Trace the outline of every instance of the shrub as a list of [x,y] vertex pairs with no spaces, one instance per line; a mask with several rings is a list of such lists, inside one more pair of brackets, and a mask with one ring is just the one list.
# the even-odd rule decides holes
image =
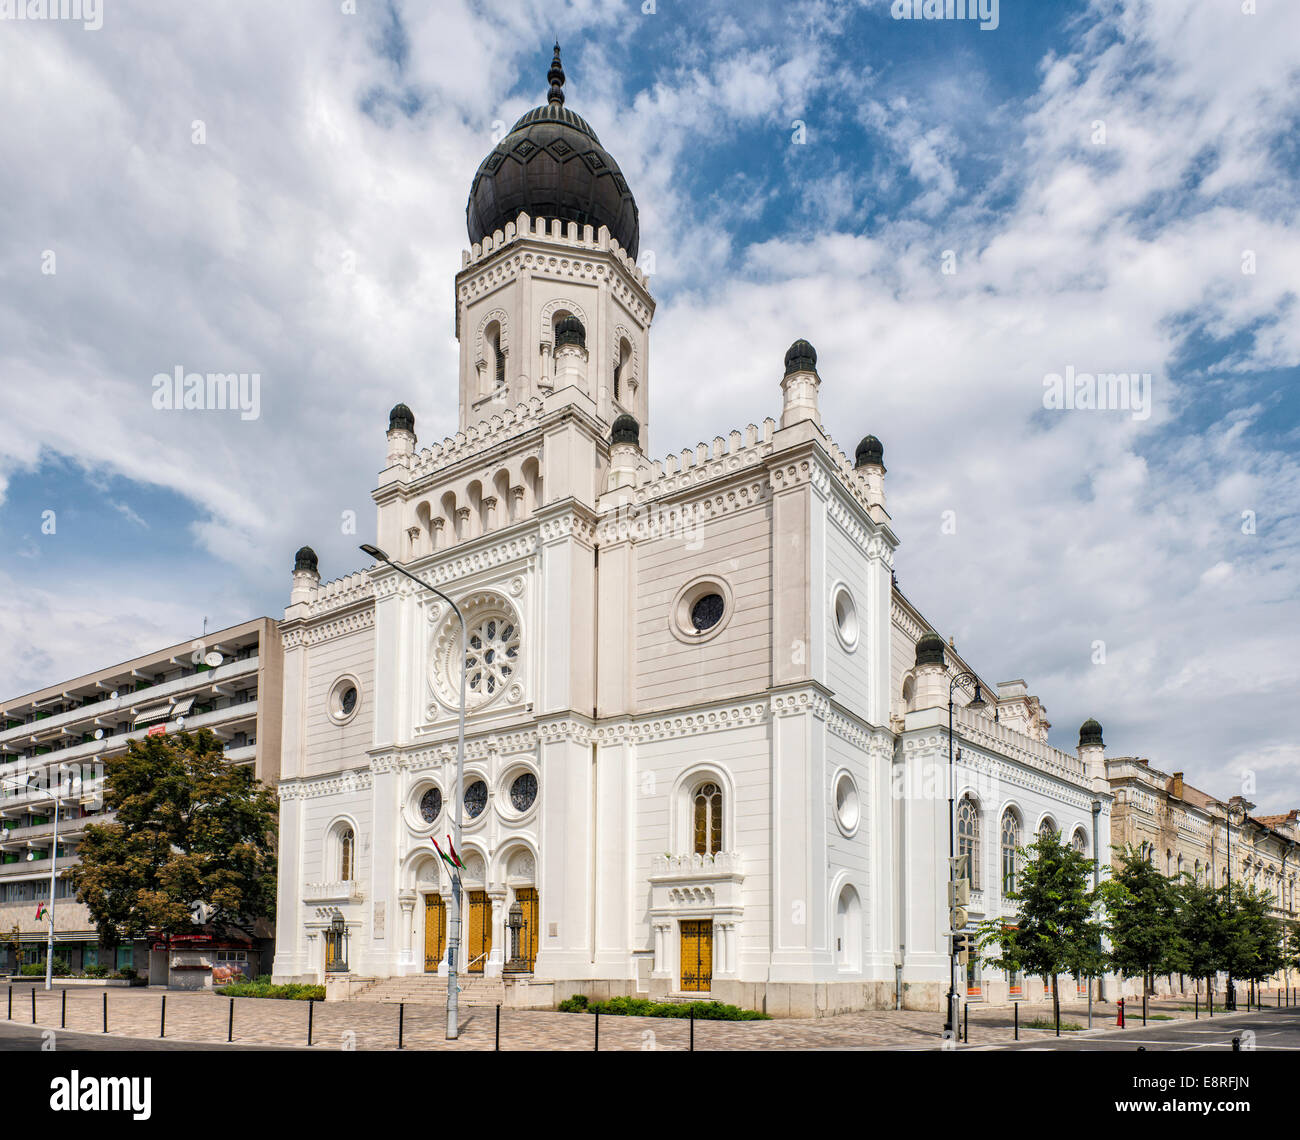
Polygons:
[[138,976],[136,970],[132,967],[125,967],[116,972],[113,976],[120,979],[133,980]]
[[[46,972],[46,963],[43,961],[25,964],[20,967],[20,976],[44,976]],[[58,977],[67,977],[71,973],[69,965],[65,960],[55,957],[53,961],[52,975]]]
[[84,968],[84,974],[87,978],[100,979],[107,978],[110,972],[107,966],[100,964],[92,964]]
[[[1051,1030],[1055,1030],[1055,1021],[1045,1018],[1037,1017],[1020,1023],[1022,1028]],[[1060,1027],[1063,1032],[1081,1031],[1084,1027],[1080,1024],[1071,1022],[1062,1021]]]
[[325,1000],[325,989],[324,985],[292,983],[277,985],[272,984],[269,977],[264,976],[252,981],[237,982],[216,988],[216,992],[227,997],[245,997],[299,1000]]
[[620,996],[604,1002],[592,1002],[584,995],[575,995],[558,1005],[561,1012],[585,1012],[621,1016],[633,1016],[706,1020],[744,1021],[770,1019],[770,1015],[714,1001],[700,1001],[687,1003],[657,1002],[648,999]]

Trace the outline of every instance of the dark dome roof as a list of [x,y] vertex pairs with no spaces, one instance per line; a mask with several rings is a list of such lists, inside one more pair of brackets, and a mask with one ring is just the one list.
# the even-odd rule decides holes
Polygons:
[[534,217],[591,225],[596,232],[602,224],[634,261],[639,249],[639,217],[636,203],[616,162],[602,147],[587,121],[564,107],[563,76],[558,43],[548,77],[551,84],[547,104],[526,113],[483,161],[474,177],[466,208],[469,242],[478,243],[525,212]]
[[883,446],[878,438],[873,435],[867,435],[858,444],[855,455],[855,466],[859,467],[869,464],[883,466]]
[[613,422],[610,440],[611,445],[622,443],[630,443],[639,447],[639,424],[635,417],[626,413],[622,413]]
[[294,571],[305,571],[318,572],[318,557],[315,551],[307,545],[296,551]]
[[816,371],[817,354],[815,349],[807,340],[799,339],[792,344],[785,355],[785,375],[800,371]]
[[1080,727],[1079,746],[1092,745],[1104,746],[1102,735],[1102,726],[1094,719],[1090,718]]
[[922,635],[916,644],[916,655],[915,662],[916,666],[934,664],[943,666],[945,645],[942,639],[937,633],[931,631]]
[[400,403],[391,409],[389,419],[389,431],[400,429],[414,433],[415,418],[412,411],[407,405]]
[[567,344],[573,344],[585,348],[585,330],[579,318],[570,315],[563,318],[555,324],[555,349]]

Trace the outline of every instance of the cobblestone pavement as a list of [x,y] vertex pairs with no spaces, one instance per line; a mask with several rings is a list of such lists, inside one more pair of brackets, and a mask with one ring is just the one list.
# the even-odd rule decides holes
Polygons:
[[[818,1019],[779,1019],[762,1022],[695,1022],[694,1043],[697,1050],[942,1049],[942,1014],[907,1011],[869,1011]],[[310,1004],[313,1048],[381,1050],[397,1048],[399,1011],[397,1005],[235,998],[231,1039],[235,1044],[306,1047]],[[31,1025],[34,992],[36,1026],[88,1033],[104,1032],[104,998],[107,993],[109,1034],[157,1040],[161,1027],[163,991],[138,988],[57,987],[51,992],[22,985],[12,987],[12,1022]],[[500,1015],[500,1041],[502,1050],[591,1050],[597,1045],[595,1016],[502,1008]],[[404,1048],[492,1050],[495,1042],[495,1006],[462,1006],[460,1041],[445,1041],[445,1012],[438,1006],[409,1004],[404,1008]],[[211,993],[166,993],[166,1038],[215,1045],[225,1044],[230,1026],[231,1000]],[[599,1019],[600,1050],[688,1049],[692,1030],[688,1020],[605,1016]],[[968,1044],[973,1047],[1012,1041],[1011,1010],[970,1007]],[[1051,1019],[1051,1005],[1037,1005],[1022,1012],[1021,1041],[1053,1032],[1023,1028],[1029,1018]],[[1094,1027],[1098,1032],[1114,1028],[1115,1006],[1098,1002],[1094,1008]],[[1062,1004],[1063,1020],[1086,1026],[1086,1005]],[[1194,1016],[1162,1002],[1159,1011],[1180,1019]],[[8,996],[0,991],[0,1017],[8,1012]],[[1140,1025],[1140,1002],[1136,1019],[1130,1006],[1129,1026]]]

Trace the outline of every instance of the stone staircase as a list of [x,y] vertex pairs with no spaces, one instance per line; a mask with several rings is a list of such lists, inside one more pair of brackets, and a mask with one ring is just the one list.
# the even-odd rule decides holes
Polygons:
[[[447,979],[434,975],[412,975],[380,979],[353,996],[352,1000],[365,1002],[445,1005],[447,998]],[[459,976],[458,983],[460,987],[459,1005],[494,1005],[505,1002],[505,989],[500,977],[486,977],[476,974]]]

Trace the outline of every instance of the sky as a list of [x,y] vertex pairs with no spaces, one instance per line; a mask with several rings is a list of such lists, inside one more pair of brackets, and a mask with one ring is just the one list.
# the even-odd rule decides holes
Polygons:
[[[312,544],[327,580],[364,566],[390,406],[410,404],[423,447],[456,430],[453,280],[466,244],[464,204],[476,166],[517,116],[544,101],[552,40],[563,43],[567,104],[590,122],[625,174],[640,206],[641,258],[658,304],[651,340],[649,454],[657,458],[779,412],[783,352],[799,336],[817,346],[824,428],[848,453],[868,431],[883,440],[900,588],[988,680],[1024,678],[1047,707],[1053,744],[1072,751],[1083,719],[1099,719],[1110,755],[1140,755],[1221,797],[1241,792],[1264,813],[1300,806],[1295,638],[1300,628],[1300,321],[1300,133],[1300,6],[1286,0],[1000,0],[996,21],[898,19],[889,0],[435,2],[335,0],[171,4],[102,0],[98,20],[0,20],[0,168],[0,694],[17,694],[285,606],[295,549]],[[258,374],[259,414],[155,409],[152,378],[175,370]],[[1143,410],[1047,406],[1050,376],[1129,374]]]

